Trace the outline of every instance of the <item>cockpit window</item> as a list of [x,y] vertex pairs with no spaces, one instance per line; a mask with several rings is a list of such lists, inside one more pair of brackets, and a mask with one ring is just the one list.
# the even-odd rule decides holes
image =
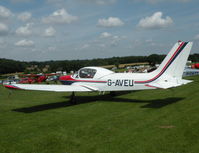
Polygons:
[[78,72],[76,71],[73,75],[72,77],[74,78],[78,78]]
[[86,69],[81,69],[79,73],[80,78],[93,78],[96,73],[96,70],[94,69],[84,68]]

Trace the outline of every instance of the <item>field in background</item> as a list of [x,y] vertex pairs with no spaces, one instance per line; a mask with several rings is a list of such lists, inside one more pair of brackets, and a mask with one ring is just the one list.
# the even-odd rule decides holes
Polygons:
[[195,82],[180,87],[166,90],[154,90],[140,91],[125,93],[120,93],[120,95],[113,97],[107,94],[100,96],[96,93],[77,93],[78,105],[69,105],[69,93],[38,92],[34,91],[28,91],[8,90],[1,86],[0,87],[0,153],[198,153],[199,147],[199,76],[194,77],[188,77]]

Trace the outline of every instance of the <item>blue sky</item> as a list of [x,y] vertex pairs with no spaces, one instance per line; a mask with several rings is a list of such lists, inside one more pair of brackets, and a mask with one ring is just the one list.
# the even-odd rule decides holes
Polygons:
[[194,41],[192,53],[199,53],[199,2],[196,0],[45,0],[41,1],[37,0],[0,0],[0,58],[5,58],[28,61],[61,60],[82,59],[103,58],[116,56],[149,55],[154,53],[159,54],[167,54],[172,45],[179,40],[188,41]]

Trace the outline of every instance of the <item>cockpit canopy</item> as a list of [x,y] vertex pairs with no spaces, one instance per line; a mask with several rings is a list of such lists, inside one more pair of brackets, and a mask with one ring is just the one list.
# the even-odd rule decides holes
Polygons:
[[93,78],[95,75],[97,71],[96,69],[86,68],[84,68],[80,70],[79,73],[79,77],[82,78]]
[[90,79],[98,79],[106,75],[108,75],[114,73],[114,72],[104,68],[98,67],[85,67],[81,69],[80,70],[72,76],[75,78]]

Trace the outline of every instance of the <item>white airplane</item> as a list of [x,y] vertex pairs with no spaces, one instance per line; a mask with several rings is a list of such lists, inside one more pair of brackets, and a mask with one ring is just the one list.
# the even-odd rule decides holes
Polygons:
[[85,67],[81,69],[73,75],[61,76],[59,80],[62,82],[62,85],[55,85],[33,84],[8,84],[3,86],[14,89],[35,90],[45,91],[66,92],[72,92],[74,96],[74,92],[88,92],[97,91],[101,92],[110,91],[119,91],[138,90],[155,89],[160,88],[165,89],[179,86],[191,82],[190,80],[186,80],[182,79],[182,75],[193,43],[191,42],[177,42],[168,54],[160,65],[155,71],[148,73],[116,73],[107,69],[99,67]]

